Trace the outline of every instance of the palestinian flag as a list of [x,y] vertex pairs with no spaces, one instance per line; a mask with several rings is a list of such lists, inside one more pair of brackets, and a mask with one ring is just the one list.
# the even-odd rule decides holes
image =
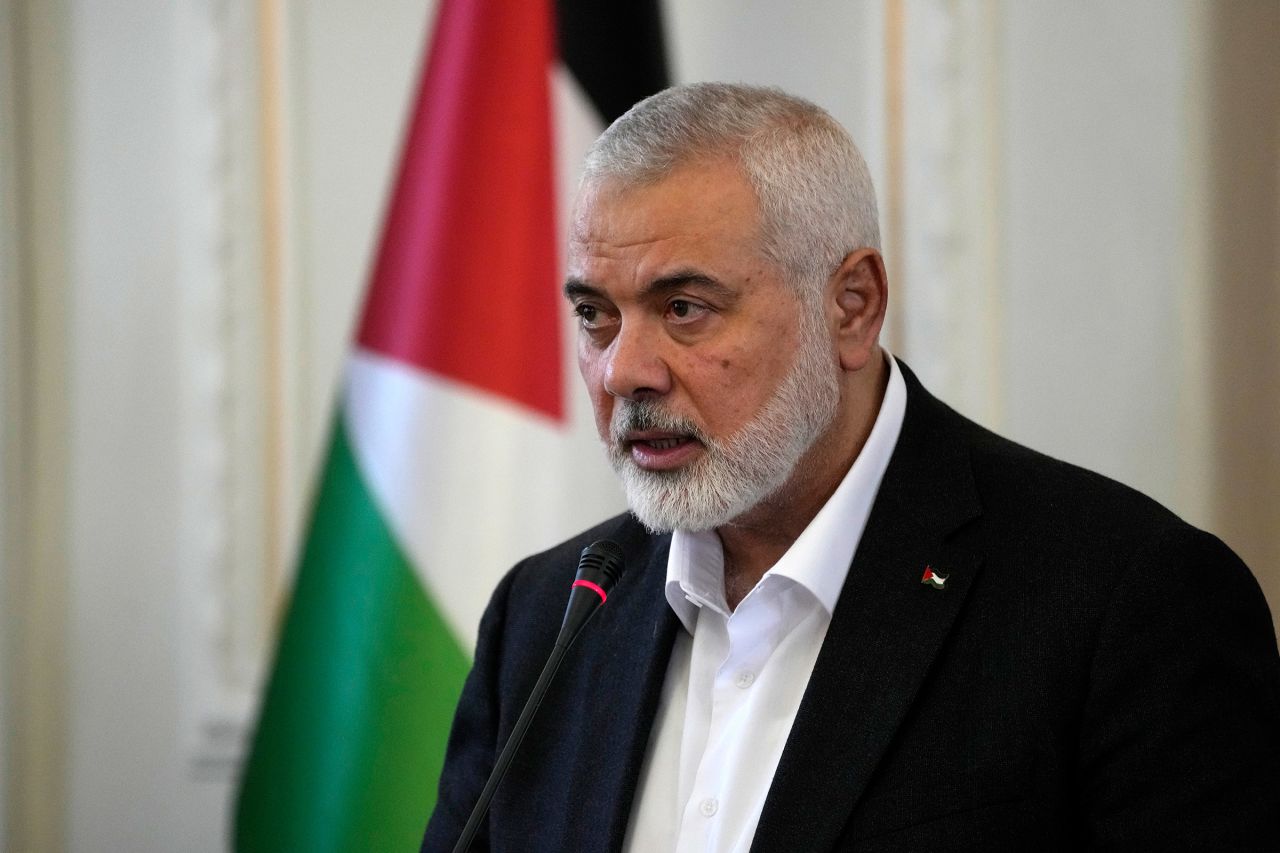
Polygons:
[[932,587],[936,589],[943,589],[949,576],[941,575],[932,570],[931,566],[926,566],[922,576],[921,583]]
[[573,392],[571,314],[559,294],[567,206],[582,154],[607,121],[666,83],[656,2],[562,2],[554,10],[548,0],[442,0],[366,302],[349,362],[302,559],[235,811],[234,844],[239,852],[415,850],[433,806],[445,742],[483,606],[502,573],[521,557],[571,535],[624,505],[599,449],[584,396]]

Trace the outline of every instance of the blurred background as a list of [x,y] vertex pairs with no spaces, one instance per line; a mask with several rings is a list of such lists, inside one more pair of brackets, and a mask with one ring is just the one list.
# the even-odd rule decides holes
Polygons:
[[[225,850],[229,808],[291,573],[433,14],[431,0],[0,0],[0,731],[0,836],[7,851]],[[869,160],[880,195],[892,292],[888,342],[941,398],[1008,437],[1127,482],[1220,536],[1250,563],[1277,611],[1280,599],[1280,5],[1272,2],[976,0],[668,0],[662,5],[673,80],[721,79],[776,84],[821,103],[849,128]],[[583,525],[603,513],[584,506]]]

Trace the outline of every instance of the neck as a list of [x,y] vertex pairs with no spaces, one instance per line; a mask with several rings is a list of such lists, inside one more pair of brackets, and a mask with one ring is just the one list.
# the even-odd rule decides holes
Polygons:
[[878,357],[864,369],[847,377],[846,386],[836,418],[799,461],[791,477],[776,493],[733,521],[716,529],[724,552],[724,585],[727,604],[732,611],[771,567],[778,562],[834,493],[864,446],[878,414],[888,382],[888,368],[883,357]]

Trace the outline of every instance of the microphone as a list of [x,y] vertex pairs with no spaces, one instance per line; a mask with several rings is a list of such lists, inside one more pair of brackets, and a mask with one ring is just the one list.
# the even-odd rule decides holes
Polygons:
[[583,549],[560,630],[551,653],[526,703],[454,848],[452,853],[466,853],[486,816],[492,799],[524,737],[566,653],[595,612],[601,607],[624,570],[624,556],[620,546],[609,540],[597,540]]
[[582,550],[576,578],[571,586],[569,599],[556,645],[570,646],[595,611],[606,602],[608,595],[624,570],[624,559],[621,547],[611,540],[597,540]]

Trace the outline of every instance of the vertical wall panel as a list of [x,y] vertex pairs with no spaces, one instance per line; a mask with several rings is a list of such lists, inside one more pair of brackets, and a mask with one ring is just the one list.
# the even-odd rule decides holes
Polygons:
[[12,72],[13,124],[5,128],[13,165],[14,229],[10,233],[17,278],[7,281],[12,337],[6,339],[7,381],[14,382],[17,405],[4,433],[6,463],[16,455],[11,495],[18,499],[0,508],[17,534],[5,568],[6,636],[12,641],[4,667],[9,678],[6,712],[8,798],[5,845],[16,850],[59,850],[65,843],[68,745],[68,584],[65,509],[68,499],[68,402],[69,210],[72,203],[68,176],[70,124],[66,107],[70,81],[68,7],[56,1],[9,3],[13,51],[5,56]]
[[1211,366],[1214,526],[1260,575],[1280,626],[1280,46],[1280,5],[1273,3],[1214,3],[1208,27],[1209,162],[1208,296]]
[[1069,3],[1006,3],[1005,53],[1007,206],[1005,220],[1008,365],[1007,430],[1013,438],[1134,485],[1168,504],[1176,494],[1178,393],[1181,383],[1179,300],[1183,193],[1179,182],[1186,157],[1184,96],[1189,68],[1185,11],[1182,5],[1155,0],[1117,4],[1100,2]]
[[[16,149],[11,133],[0,133],[0,507],[12,507],[21,499],[19,449],[22,439],[21,422],[20,349],[23,345],[20,318],[22,296],[18,282],[17,231]],[[12,672],[13,627],[16,610],[13,600],[11,576],[17,571],[15,555],[24,550],[21,520],[13,513],[4,513],[0,518],[0,847],[5,846],[8,835],[9,780],[11,771],[9,710],[15,682]],[[12,128],[16,124],[14,41],[14,11],[11,3],[3,2],[0,6],[0,127]]]

